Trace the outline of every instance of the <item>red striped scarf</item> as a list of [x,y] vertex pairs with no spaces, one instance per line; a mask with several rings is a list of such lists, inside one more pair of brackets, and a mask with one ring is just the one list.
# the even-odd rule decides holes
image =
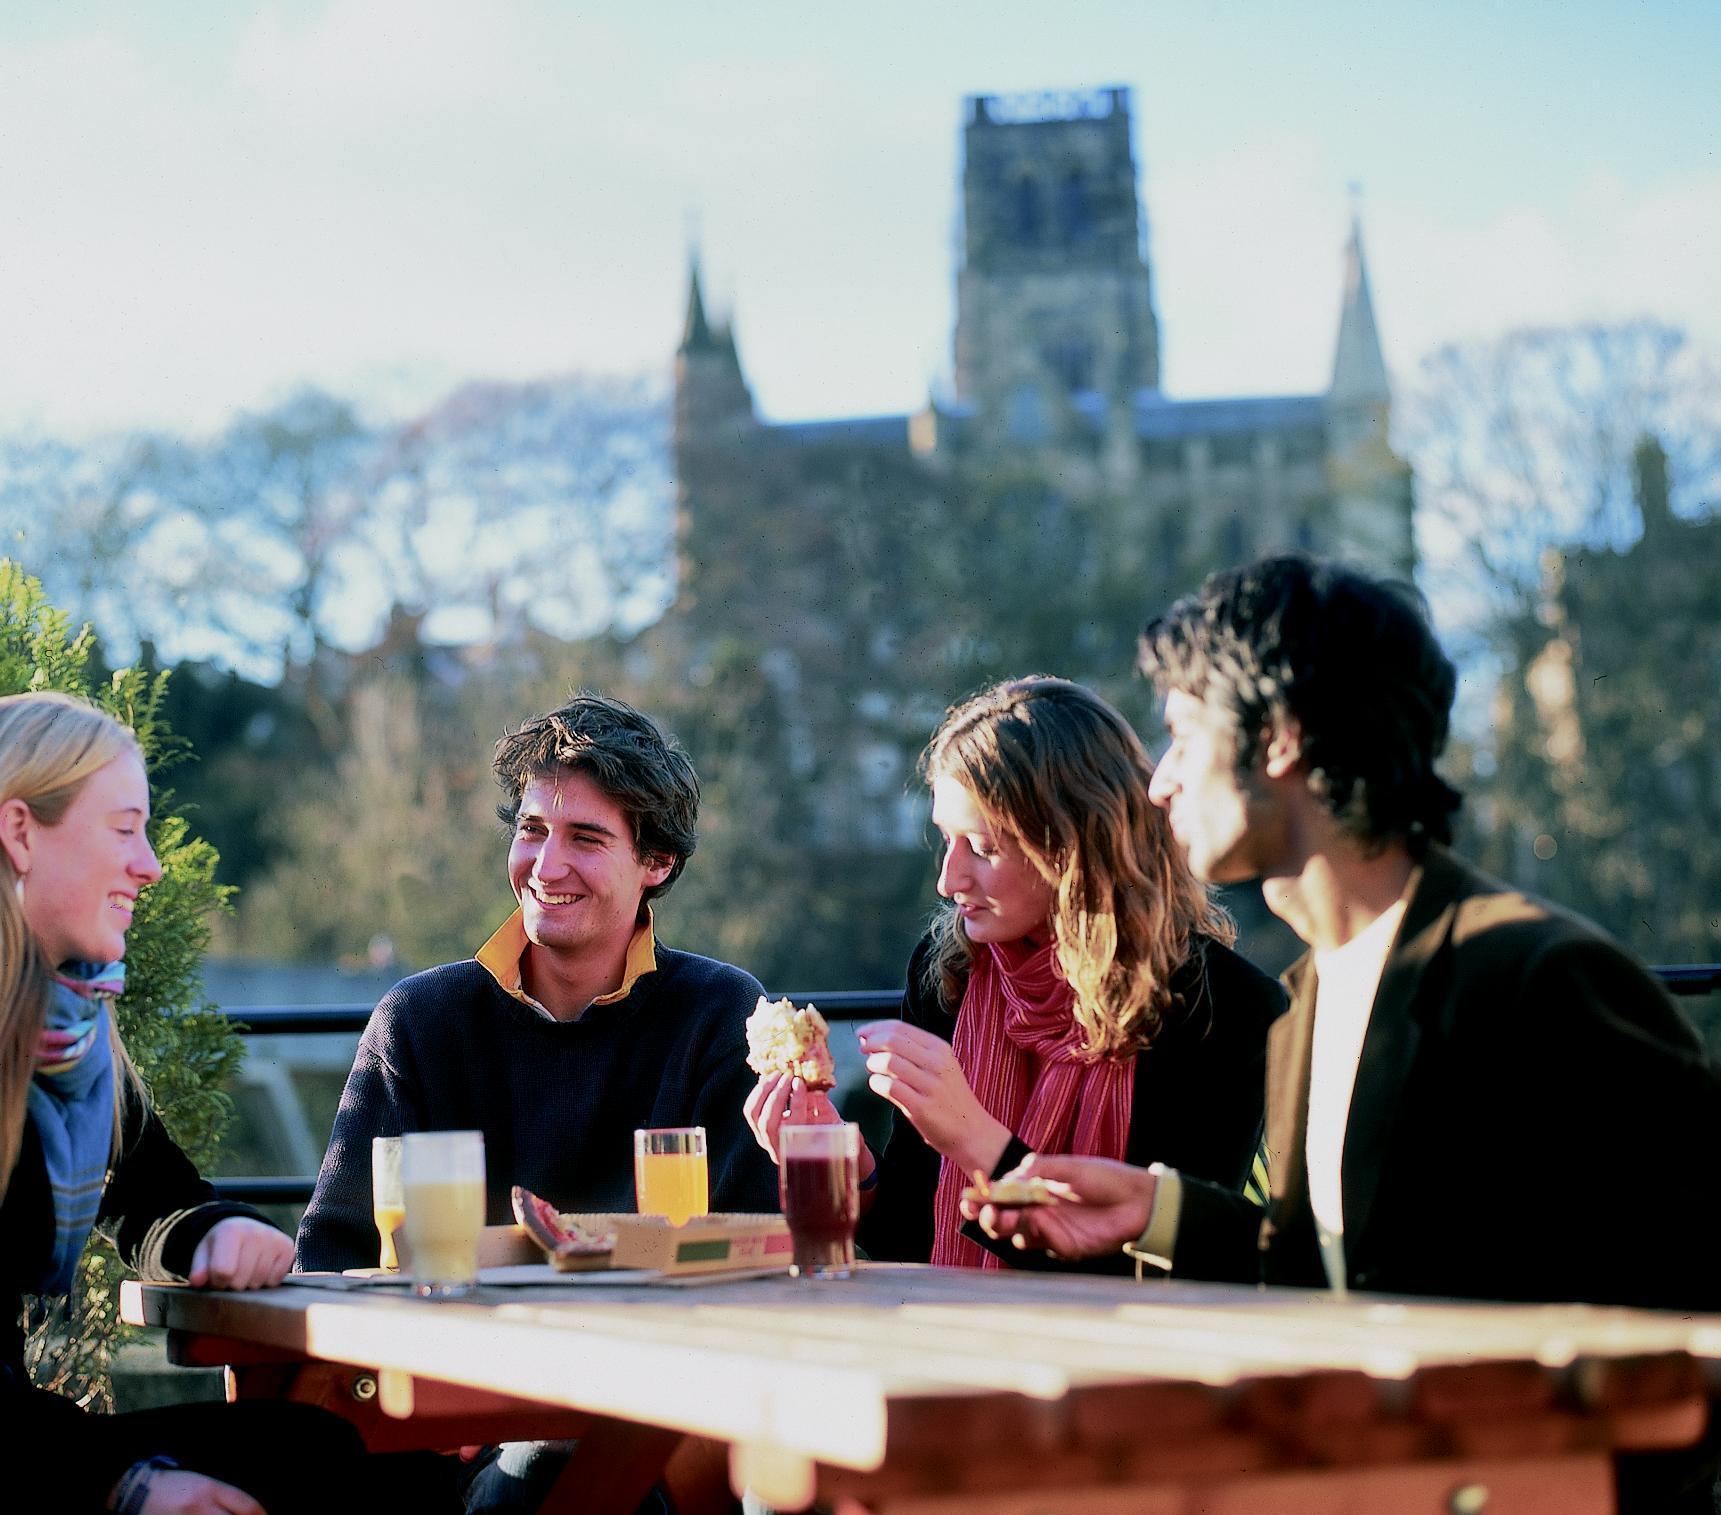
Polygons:
[[[1089,1062],[1081,1060],[1082,1034],[1072,1015],[1073,992],[1059,969],[1051,942],[1037,949],[1018,943],[978,946],[959,1010],[953,1044],[956,1060],[981,1105],[1037,1152],[1124,1158],[1133,1096],[1135,1056]],[[1002,1267],[1001,1259],[960,1235],[959,1195],[972,1179],[946,1157],[941,1163],[935,1199],[933,1264],[993,1268]]]

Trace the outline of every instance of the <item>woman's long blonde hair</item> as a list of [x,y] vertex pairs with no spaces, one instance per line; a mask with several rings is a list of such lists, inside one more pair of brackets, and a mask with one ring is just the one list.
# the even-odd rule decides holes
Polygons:
[[[23,800],[39,825],[58,825],[86,782],[116,757],[140,750],[133,732],[88,702],[65,694],[42,692],[0,697],[0,802]],[[0,1199],[4,1196],[20,1148],[37,1041],[44,1023],[55,964],[47,962],[26,922],[18,889],[19,878],[9,854],[0,846]],[[109,1017],[116,1058],[116,1143],[121,1099],[137,1088],[136,1077]]]
[[[1074,1016],[1083,1033],[1085,1054],[1093,1059],[1128,1056],[1153,1040],[1170,1005],[1172,972],[1191,954],[1197,934],[1232,943],[1236,928],[1191,872],[1161,812],[1148,800],[1153,763],[1124,716],[1094,691],[1063,679],[1036,675],[1001,683],[949,709],[920,760],[925,782],[951,777],[969,791],[994,827],[1016,845],[1056,895],[1050,919],[1058,964],[1074,992]],[[959,1002],[971,969],[973,950],[953,909],[941,909],[935,919],[925,984],[950,1009]]]

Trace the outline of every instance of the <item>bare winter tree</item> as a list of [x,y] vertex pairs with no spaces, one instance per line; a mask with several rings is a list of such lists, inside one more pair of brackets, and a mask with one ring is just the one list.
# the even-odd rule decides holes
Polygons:
[[1633,494],[1632,452],[1643,436],[1655,436],[1668,453],[1676,513],[1689,513],[1721,493],[1721,369],[1677,329],[1646,318],[1624,324],[1521,330],[1490,341],[1445,347],[1426,360],[1406,412],[1405,439],[1417,476],[1422,554],[1430,592],[1470,624],[1486,628],[1531,609],[1541,595],[1544,551],[1555,546],[1624,547],[1641,529]]
[[1472,820],[1479,849],[1493,868],[1599,919],[1650,961],[1713,960],[1721,930],[1716,891],[1721,885],[1721,770],[1715,765],[1715,672],[1721,662],[1721,381],[1714,362],[1673,329],[1642,320],[1625,326],[1525,332],[1437,354],[1426,366],[1413,422],[1429,586],[1446,620],[1469,630],[1472,684],[1487,687],[1487,725],[1472,734],[1481,754]]

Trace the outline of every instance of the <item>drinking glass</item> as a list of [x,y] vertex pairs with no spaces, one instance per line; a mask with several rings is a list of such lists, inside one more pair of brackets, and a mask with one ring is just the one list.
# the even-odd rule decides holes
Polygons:
[[854,1265],[854,1236],[859,1213],[858,1185],[861,1132],[856,1124],[780,1126],[779,1193],[793,1243],[793,1275],[818,1279],[848,1278]]
[[470,1292],[476,1283],[478,1246],[485,1215],[485,1165],[482,1133],[475,1131],[409,1133],[402,1140],[402,1171],[405,1206],[404,1236],[409,1250],[409,1265],[419,1293],[428,1297],[451,1296]]
[[401,1165],[402,1137],[373,1137],[372,1149],[373,1213],[380,1238],[379,1267],[395,1272],[399,1267],[394,1234],[404,1222],[405,1210]]
[[634,1148],[637,1206],[639,1214],[664,1216],[674,1226],[684,1225],[691,1217],[707,1215],[709,1207],[706,1133],[703,1127],[644,1129],[634,1131]]

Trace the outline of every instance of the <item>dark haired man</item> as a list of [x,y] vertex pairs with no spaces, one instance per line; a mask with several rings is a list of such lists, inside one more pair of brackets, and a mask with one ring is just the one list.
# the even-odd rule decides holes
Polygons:
[[1269,1035],[1266,1117],[1269,1209],[1187,1176],[1075,1158],[1030,1159],[1031,1171],[1072,1183],[1086,1204],[984,1216],[989,1228],[1078,1257],[1130,1243],[1187,1276],[1457,1297],[1622,1303],[1685,1309],[1721,1308],[1712,1165],[1721,1147],[1721,1086],[1695,1032],[1649,974],[1592,924],[1486,877],[1445,849],[1459,797],[1433,770],[1446,741],[1455,677],[1414,590],[1335,565],[1286,556],[1219,574],[1145,629],[1141,665],[1163,694],[1170,741],[1151,788],[1198,874],[1217,883],[1259,878],[1267,903],[1311,949],[1286,975],[1292,1006]]
[[420,1130],[477,1129],[485,1138],[489,1223],[510,1219],[509,1186],[520,1183],[564,1210],[624,1211],[633,1209],[632,1133],[635,1128],[703,1125],[707,1134],[713,1209],[775,1210],[775,1171],[745,1125],[741,1107],[755,1080],[746,1066],[744,1023],[761,993],[759,982],[735,967],[661,946],[654,937],[651,903],[669,888],[694,850],[699,791],[693,765],[645,716],[619,701],[584,693],[501,739],[493,763],[505,797],[497,812],[512,831],[507,874],[519,907],[473,957],[404,979],[379,1003],[360,1042],[314,1194],[298,1234],[298,1267],[330,1270],[375,1263],[379,1242],[371,1215],[370,1139]]

